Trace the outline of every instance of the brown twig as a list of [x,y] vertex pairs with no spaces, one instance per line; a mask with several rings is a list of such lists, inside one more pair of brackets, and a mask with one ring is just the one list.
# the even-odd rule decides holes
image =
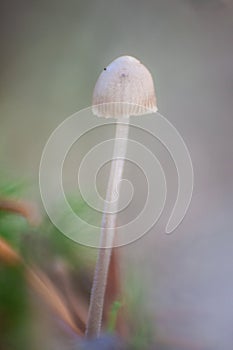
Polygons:
[[106,325],[109,319],[109,315],[111,311],[112,306],[115,301],[120,301],[122,304],[118,312],[115,330],[121,336],[126,338],[129,333],[129,329],[128,325],[126,321],[127,315],[127,310],[123,298],[121,281],[120,264],[119,253],[118,248],[113,248],[112,252],[109,269],[107,284],[106,290],[104,307],[103,322]]
[[116,249],[113,249],[112,252],[109,268],[107,283],[106,290],[104,308],[104,321],[106,321],[107,316],[110,310],[112,303],[120,297],[121,290],[120,281],[119,261],[118,257],[118,253]]

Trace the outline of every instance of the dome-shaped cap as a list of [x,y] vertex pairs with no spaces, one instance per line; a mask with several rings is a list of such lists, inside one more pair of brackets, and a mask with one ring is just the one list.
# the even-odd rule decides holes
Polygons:
[[116,59],[106,67],[100,75],[95,86],[93,95],[92,108],[94,114],[101,117],[112,117],[119,118],[128,116],[139,115],[155,112],[157,111],[155,92],[152,76],[148,70],[140,61],[133,57],[129,56],[123,56]]

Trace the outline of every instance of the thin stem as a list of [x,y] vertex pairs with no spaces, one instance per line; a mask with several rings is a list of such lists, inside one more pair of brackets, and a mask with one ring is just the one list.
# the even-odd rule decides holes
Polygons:
[[129,126],[128,123],[130,118],[124,118],[122,121],[118,120],[116,127],[115,139],[113,157],[113,161],[111,165],[110,175],[107,190],[105,205],[102,220],[101,229],[100,248],[96,264],[90,302],[89,312],[86,333],[86,337],[98,337],[100,333],[103,312],[104,300],[108,274],[110,260],[114,238],[114,230],[116,226],[117,213],[111,214],[108,213],[111,201],[114,205],[111,204],[111,210],[117,212],[120,186],[124,167],[124,160],[127,148],[127,142]]

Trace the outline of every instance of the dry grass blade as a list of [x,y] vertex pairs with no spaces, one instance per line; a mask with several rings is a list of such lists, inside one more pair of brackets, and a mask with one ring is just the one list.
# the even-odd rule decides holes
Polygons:
[[19,200],[7,199],[1,198],[0,201],[0,210],[3,211],[15,213],[20,215],[24,217],[31,225],[36,226],[41,222],[41,218],[37,208],[34,203],[30,203],[25,201]]
[[30,286],[40,295],[56,314],[68,324],[78,335],[82,336],[84,332],[77,326],[72,317],[66,305],[60,296],[58,291],[51,281],[49,280],[45,274],[37,269],[30,268],[25,265],[22,259],[19,255],[6,241],[1,238],[0,241],[0,258],[5,264],[9,265],[13,265],[22,264],[25,268],[26,278]]
[[0,238],[0,260],[1,260],[7,264],[12,265],[16,265],[23,262],[21,258],[18,254],[18,253],[14,251],[6,241],[2,238]]
[[47,277],[47,276],[37,269],[37,270],[28,269],[27,274],[27,278],[29,283],[43,298],[48,304],[77,334],[81,336],[83,333],[81,329],[76,325],[72,317],[55,286],[53,284]]
[[79,290],[74,290],[72,283],[70,274],[68,268],[64,262],[60,260],[56,262],[56,275],[58,278],[64,289],[65,296],[71,313],[73,314],[75,319],[79,325],[79,326],[85,333],[86,323],[87,325],[88,310],[88,306],[87,302],[81,294]]

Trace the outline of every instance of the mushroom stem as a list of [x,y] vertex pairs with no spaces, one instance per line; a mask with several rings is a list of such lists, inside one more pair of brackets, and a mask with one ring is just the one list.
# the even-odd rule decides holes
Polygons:
[[[101,227],[100,248],[98,255],[91,294],[89,312],[86,333],[87,338],[99,336],[101,329],[101,325],[103,312],[104,300],[111,254],[114,240],[114,232],[116,225],[117,213],[119,198],[120,184],[122,177],[124,166],[124,159],[126,154],[129,125],[129,117],[125,117],[117,120],[115,138],[114,149],[111,167],[106,196],[105,206],[103,214]],[[115,210],[113,214],[109,213],[110,205],[111,203],[111,211]]]

